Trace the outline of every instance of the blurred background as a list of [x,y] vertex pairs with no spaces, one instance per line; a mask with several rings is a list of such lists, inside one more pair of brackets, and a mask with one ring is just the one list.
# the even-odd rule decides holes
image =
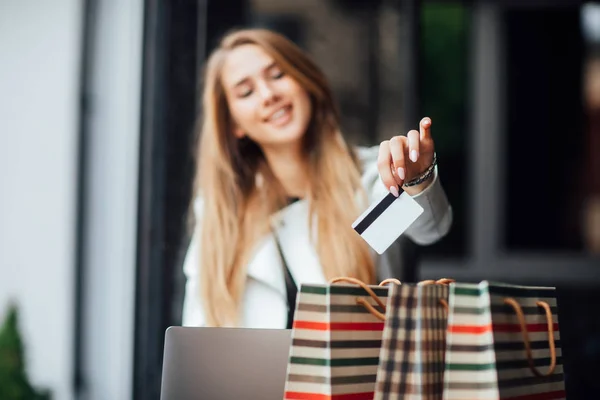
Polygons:
[[437,245],[421,248],[407,242],[405,267],[396,274],[407,280],[448,277],[464,281],[490,280],[530,285],[558,286],[562,343],[569,399],[594,399],[600,391],[597,373],[600,367],[600,23],[600,2],[568,0],[481,0],[459,1],[394,0],[83,0],[0,0],[0,323],[16,305],[27,376],[37,389],[50,391],[53,399],[159,399],[164,329],[180,324],[184,278],[180,267],[189,241],[187,226],[193,169],[194,122],[198,111],[198,71],[221,34],[234,27],[261,26],[281,31],[310,53],[329,78],[341,110],[345,135],[356,143],[370,145],[417,127],[422,116],[432,117],[441,178],[454,209],[455,221],[450,235]]

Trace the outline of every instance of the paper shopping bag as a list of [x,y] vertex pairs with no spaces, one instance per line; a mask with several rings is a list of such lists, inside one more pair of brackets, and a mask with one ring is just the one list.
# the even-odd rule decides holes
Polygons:
[[301,284],[298,295],[292,331],[292,342],[285,381],[285,399],[308,399],[365,400],[373,398],[384,324],[372,311],[384,313],[389,287],[368,286],[358,280],[351,280],[352,283],[314,284]]
[[388,301],[376,386],[375,399],[438,400],[442,400],[447,312],[448,287],[439,280],[438,284],[424,285],[403,284],[399,286],[391,286]]
[[529,287],[490,283],[485,281],[478,284],[450,284],[448,327],[444,383],[444,399],[560,400],[565,398],[565,392],[555,287]]

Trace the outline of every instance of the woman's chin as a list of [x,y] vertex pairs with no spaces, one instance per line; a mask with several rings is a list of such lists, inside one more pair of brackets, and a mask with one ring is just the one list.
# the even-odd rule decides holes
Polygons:
[[301,141],[304,135],[305,131],[304,129],[300,129],[300,127],[289,126],[284,129],[278,129],[270,134],[271,138],[270,142],[277,145],[290,145],[295,144]]

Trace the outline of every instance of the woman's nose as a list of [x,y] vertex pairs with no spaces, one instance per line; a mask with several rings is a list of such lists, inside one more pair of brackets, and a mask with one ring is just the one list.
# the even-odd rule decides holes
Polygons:
[[265,104],[269,104],[271,102],[276,99],[276,94],[272,87],[267,83],[269,82],[261,81],[258,84],[258,91],[260,96],[262,100]]

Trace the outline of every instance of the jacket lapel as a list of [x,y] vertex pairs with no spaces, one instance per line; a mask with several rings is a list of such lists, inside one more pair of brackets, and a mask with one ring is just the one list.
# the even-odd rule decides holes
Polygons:
[[280,222],[277,228],[277,234],[281,245],[282,251],[291,274],[296,284],[299,288],[302,283],[325,283],[325,278],[315,248],[311,241],[311,236],[309,232],[309,215],[308,202],[304,200],[296,202],[282,210],[279,220]]
[[[308,222],[308,203],[304,201],[298,201],[281,210],[275,217],[273,227],[279,240],[282,252],[294,281],[299,288],[302,283],[325,283],[325,278],[317,255],[314,247],[310,241]],[[285,279],[283,273],[283,266],[279,252],[277,248],[274,236],[271,234],[264,238],[247,269],[248,276],[263,283],[281,294],[285,299],[286,293]]]
[[266,285],[270,288],[275,290],[285,298],[286,296],[286,290],[283,269],[273,236],[268,234],[257,248],[257,251],[247,267],[247,275],[252,278]]

